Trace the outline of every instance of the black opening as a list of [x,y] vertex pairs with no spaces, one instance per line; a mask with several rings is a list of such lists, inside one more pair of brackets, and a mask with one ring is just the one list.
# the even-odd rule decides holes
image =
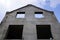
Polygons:
[[17,14],[25,14],[25,12],[17,12]]
[[6,39],[22,39],[23,27],[23,25],[9,25],[5,38]]
[[43,12],[35,12],[35,14],[43,14]]
[[40,39],[48,39],[52,38],[51,29],[50,25],[36,25],[37,33],[37,38]]

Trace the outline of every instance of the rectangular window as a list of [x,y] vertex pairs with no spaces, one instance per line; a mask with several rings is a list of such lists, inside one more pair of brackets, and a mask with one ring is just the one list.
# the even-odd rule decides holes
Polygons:
[[50,25],[36,25],[37,33],[37,38],[40,39],[51,39],[52,37]]
[[9,25],[5,38],[6,39],[22,39],[23,29],[23,25]]
[[25,12],[17,12],[16,18],[25,18]]
[[44,18],[43,12],[35,12],[35,18]]

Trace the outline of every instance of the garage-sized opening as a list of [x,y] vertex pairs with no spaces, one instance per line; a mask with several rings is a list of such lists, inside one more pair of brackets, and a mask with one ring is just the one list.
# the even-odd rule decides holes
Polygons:
[[51,31],[51,26],[49,25],[36,25],[37,33],[37,39],[53,39]]
[[22,39],[23,29],[23,25],[9,25],[7,32],[5,36],[5,39]]

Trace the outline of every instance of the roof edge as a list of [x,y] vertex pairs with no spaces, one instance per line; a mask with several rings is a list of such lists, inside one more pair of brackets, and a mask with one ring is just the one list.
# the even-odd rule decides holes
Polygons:
[[9,12],[8,11],[5,13],[11,13],[15,11],[23,8],[28,6],[32,6],[45,11],[53,13],[55,12],[51,11],[41,8],[31,4],[27,4],[29,5],[26,5],[20,8],[18,8],[14,10]]

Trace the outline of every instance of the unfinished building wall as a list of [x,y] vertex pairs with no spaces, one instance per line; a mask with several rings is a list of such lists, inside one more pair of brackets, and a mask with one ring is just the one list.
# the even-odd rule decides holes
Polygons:
[[[8,12],[8,13],[7,12],[5,18],[4,18],[4,21],[2,21],[3,23],[1,24],[2,26],[1,26],[2,28],[0,29],[1,31],[0,32],[1,32],[1,35],[0,38],[1,38],[1,40],[3,40],[5,37],[6,36],[6,33],[9,27],[9,25],[24,25],[24,27],[23,27],[22,39],[21,40],[23,39],[23,40],[43,40],[43,39],[39,39],[37,38],[37,29],[36,29],[36,25],[50,25],[51,29],[50,31],[51,31],[51,33],[53,38],[52,38],[53,40],[59,40],[60,38],[59,38],[59,24],[53,12],[50,11],[46,11],[47,10],[41,9],[41,8],[38,8],[32,5],[27,5],[28,6],[22,7],[23,8],[18,9],[11,12]],[[16,18],[17,15],[17,12],[25,12],[25,18]],[[37,18],[35,17],[35,14],[42,14],[44,17],[43,18]],[[48,38],[44,39],[44,40],[50,40],[50,38],[48,39]],[[43,31],[43,32],[45,32]],[[14,29],[15,30],[15,29]],[[50,36],[49,36],[50,37]],[[14,40],[15,40],[15,39]]]

